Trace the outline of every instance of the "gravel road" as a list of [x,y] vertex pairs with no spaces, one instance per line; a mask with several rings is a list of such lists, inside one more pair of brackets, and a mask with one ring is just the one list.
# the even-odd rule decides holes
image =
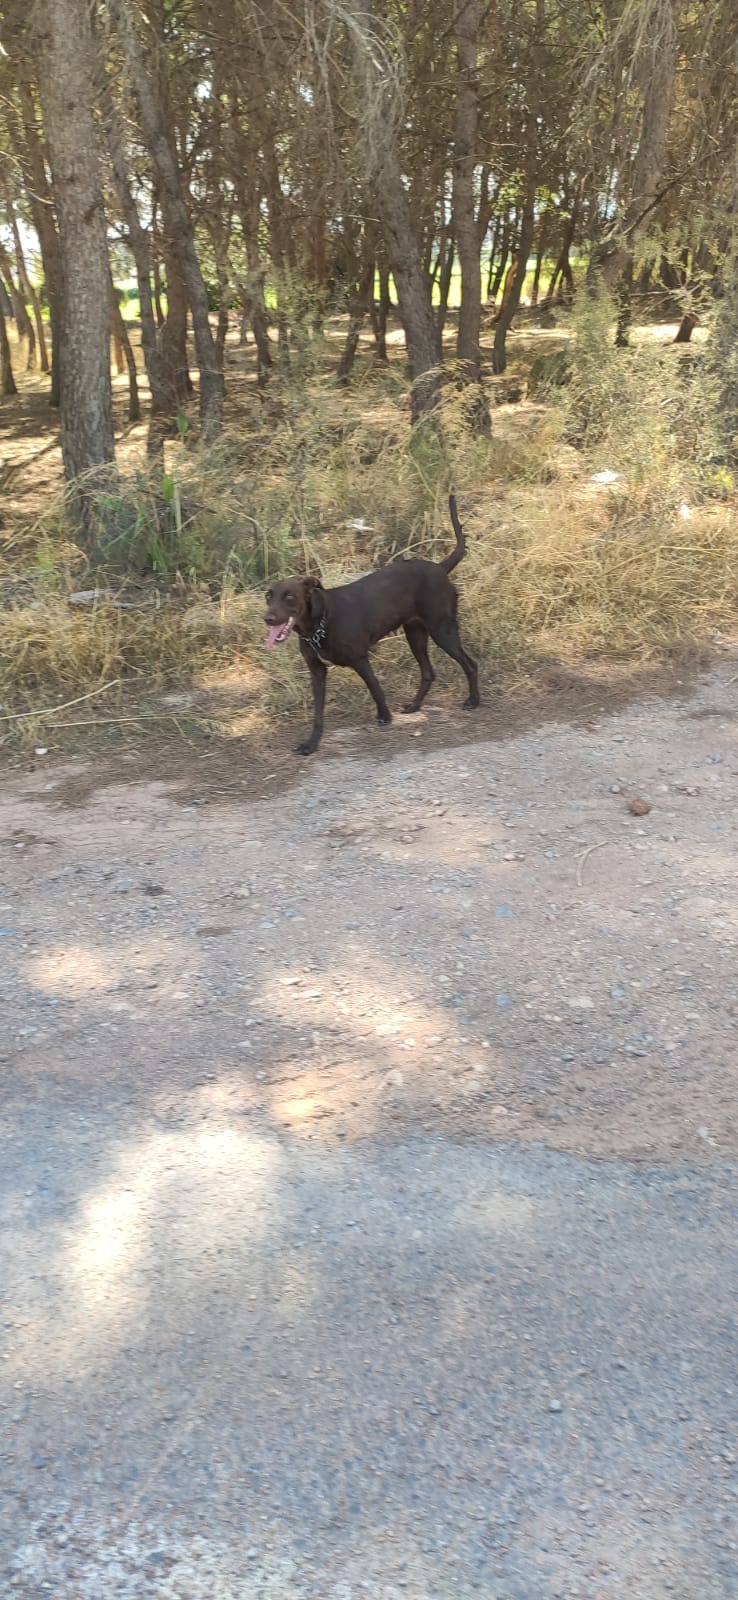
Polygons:
[[738,1595],[736,1129],[738,695],[729,660],[676,699],[649,699],[578,726],[552,722],[517,737],[462,743],[450,713],[327,737],[325,753],[257,796],[238,796],[240,761],[194,752],[190,774],[112,772],[43,757],[7,778],[0,802],[0,1139],[0,1594],[26,1599],[353,1600],[364,1593],[393,1600],[732,1600]]

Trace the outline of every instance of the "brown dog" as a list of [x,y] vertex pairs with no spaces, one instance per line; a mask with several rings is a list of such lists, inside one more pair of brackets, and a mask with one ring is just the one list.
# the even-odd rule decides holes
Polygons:
[[385,696],[369,662],[369,650],[381,639],[401,627],[421,670],[420,685],[413,701],[404,707],[405,712],[418,712],[435,677],[428,655],[428,636],[462,667],[470,687],[465,709],[479,706],[477,665],[461,646],[457,620],[458,595],[448,576],[464,556],[466,547],[453,495],[448,500],[457,548],[439,564],[417,559],[399,560],[346,586],[325,590],[317,577],[291,578],[276,584],[266,593],[269,648],[284,642],[293,631],[297,633],[302,654],[311,672],[314,712],[310,735],[295,752],[306,756],[316,751],[322,734],[327,670],[329,665],[351,667],[366,684],[374,700],[380,726],[392,722]]

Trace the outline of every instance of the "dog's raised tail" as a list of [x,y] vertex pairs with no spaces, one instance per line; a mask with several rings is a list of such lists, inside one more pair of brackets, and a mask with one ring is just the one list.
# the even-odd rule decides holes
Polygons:
[[456,546],[453,552],[443,560],[440,564],[447,574],[450,574],[466,554],[467,548],[462,526],[459,520],[455,496],[450,493],[449,500],[449,507],[451,520],[456,538]]

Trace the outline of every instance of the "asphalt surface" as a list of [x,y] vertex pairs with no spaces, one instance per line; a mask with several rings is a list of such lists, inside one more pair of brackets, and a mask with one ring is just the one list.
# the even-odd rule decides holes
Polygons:
[[[376,773],[369,758],[339,764],[314,765],[291,791],[258,807],[204,810],[140,788],[98,794],[73,814],[56,806],[54,776],[19,779],[4,801],[2,1101],[0,1105],[0,1595],[36,1599],[349,1600],[364,1593],[399,1600],[732,1600],[738,1593],[738,1390],[736,1178],[727,1090],[735,1054],[729,995],[735,896],[733,791],[717,758],[734,737],[727,671],[704,681],[703,709],[643,707],[595,731],[561,728],[499,746],[400,754]],[[617,815],[618,871],[605,864],[603,817],[614,796],[609,739],[621,771],[630,761],[655,798],[656,824]],[[423,839],[409,813],[425,785],[459,811],[452,834]],[[394,978],[386,931],[396,905],[412,908],[414,939],[400,926]],[[498,812],[489,779],[505,763],[499,853],[481,837]],[[541,748],[548,776],[545,838],[525,818],[540,799]],[[453,955],[455,984],[442,1011],[430,978]],[[316,870],[325,890],[302,899],[301,860]],[[635,987],[617,1056],[621,980]],[[543,970],[560,998],[530,998]],[[620,966],[634,896],[641,914]],[[437,871],[449,873],[438,921]],[[377,833],[380,813],[400,832]]]

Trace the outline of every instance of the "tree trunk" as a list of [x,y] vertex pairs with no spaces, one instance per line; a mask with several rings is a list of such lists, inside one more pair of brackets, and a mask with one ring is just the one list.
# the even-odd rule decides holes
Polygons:
[[161,263],[159,245],[156,230],[156,207],[152,206],[152,263],[153,297],[157,328],[160,331],[163,327],[166,319],[162,301],[162,294]]
[[[266,202],[271,246],[271,256],[276,276],[278,348],[280,359],[288,369],[290,362],[289,339],[290,328],[288,287],[293,254],[277,155],[277,131],[265,94],[265,85],[268,80],[268,61],[263,50],[258,46],[253,57],[248,79],[249,110],[261,148],[263,169],[263,189]],[[250,228],[253,240],[253,221]],[[256,156],[251,139],[251,150]]]
[[25,59],[21,57],[17,64],[18,92],[23,128],[22,137],[16,124],[13,130],[14,141],[24,172],[32,219],[39,243],[49,308],[52,348],[50,404],[57,408],[60,404],[60,368],[62,275],[61,252],[53,199],[46,175],[45,154]]
[[60,373],[61,443],[66,478],[72,480],[113,463],[114,453],[110,359],[110,275],[106,229],[93,112],[92,35],[88,8],[73,0],[49,0],[36,12],[39,81],[59,227],[62,279],[59,364]]
[[391,304],[389,281],[389,269],[385,262],[380,261],[377,269],[379,280],[379,299],[375,302],[372,294],[371,309],[371,317],[376,349],[376,358],[383,363],[388,361],[386,338],[387,334],[387,325]]
[[447,315],[456,249],[453,234],[449,234],[446,240],[441,267],[439,287],[439,303],[436,314],[436,326],[439,350],[442,350],[442,339]]
[[129,381],[129,397],[128,418],[130,422],[139,422],[141,414],[135,356],[125,321],[122,315],[119,298],[111,279],[112,301],[112,328],[114,343],[120,350]]
[[100,55],[98,55],[97,90],[112,167],[114,186],[128,234],[128,242],[134,259],[140,309],[142,353],[150,388],[152,413],[158,417],[174,418],[178,397],[176,388],[168,379],[159,343],[151,289],[151,249],[148,235],[141,222],[136,202],[130,186],[125,127],[112,93],[110,82]]
[[[255,174],[257,165],[256,152],[251,144],[245,148],[245,160],[239,163],[239,170],[234,182],[249,275],[246,286],[249,303],[249,315],[257,353],[257,376],[260,387],[266,385],[273,364],[268,327],[268,317],[265,298],[265,268],[261,258],[259,234],[260,220],[260,195]],[[237,137],[240,142],[240,130],[236,129]]]
[[[224,382],[210,325],[207,291],[203,280],[196,249],[193,228],[185,200],[172,138],[166,127],[156,81],[149,73],[131,13],[130,0],[106,0],[126,61],[145,141],[155,169],[158,192],[171,251],[170,266],[174,264],[174,251],[181,269],[192,314],[194,339],[200,374],[200,411],[204,436],[213,437],[221,431],[223,418]],[[168,290],[172,291],[168,270]]]
[[7,251],[0,244],[0,272],[8,297],[10,313],[16,325],[16,331],[19,341],[26,340],[28,346],[26,364],[26,371],[32,370],[35,364],[35,334],[27,310],[24,297],[14,279],[11,259]]
[[187,288],[179,268],[179,260],[167,236],[162,239],[162,251],[166,280],[167,312],[158,336],[165,383],[174,393],[177,406],[184,405],[193,387],[189,374],[187,351],[187,327],[188,305]]
[[480,18],[479,0],[467,0],[456,13],[457,77],[455,119],[452,202],[453,228],[461,271],[461,298],[458,323],[457,358],[460,373],[469,381],[478,381],[480,371],[481,283],[480,238],[475,208],[474,179],[477,156],[478,119],[479,112],[478,91],[477,48]]
[[399,125],[391,125],[399,107],[381,66],[376,46],[376,21],[372,0],[357,0],[349,8],[351,22],[350,35],[359,105],[367,107],[367,130],[371,152],[371,178],[376,195],[387,263],[395,281],[412,383],[411,410],[415,422],[436,405],[439,385],[439,347],[429,288],[401,164]]
[[624,348],[628,347],[632,320],[633,260],[631,256],[626,262],[617,283],[617,316],[615,340],[616,347]]
[[219,307],[215,343],[219,364],[222,371],[224,364],[226,342],[230,324],[229,310],[225,296],[228,291],[227,284],[221,296],[221,303]]
[[111,283],[111,337],[113,348],[113,359],[115,367],[116,376],[122,376],[126,369],[126,362],[123,341],[120,329],[122,319],[120,308],[114,283]]
[[559,255],[544,298],[546,303],[551,303],[560,277],[567,284],[569,291],[573,294],[573,280],[569,260],[569,254],[573,243],[578,217],[578,201],[576,198],[572,205],[570,214],[566,221]]
[[531,293],[531,306],[538,307],[540,282],[544,257],[548,242],[549,230],[549,214],[545,211],[541,224],[538,248],[536,256],[536,262]]
[[436,405],[439,381],[439,351],[436,328],[430,298],[412,222],[408,197],[401,175],[398,155],[394,148],[388,148],[381,162],[375,180],[388,264],[394,278],[405,337],[411,379],[413,384],[411,405],[414,422]]
[[662,4],[653,10],[653,29],[658,28],[658,36],[645,41],[642,60],[638,65],[645,85],[639,138],[627,200],[622,196],[615,221],[602,244],[593,254],[590,277],[600,275],[608,288],[614,291],[632,266],[635,244],[660,200],[679,57],[679,25],[683,0],[663,0]]
[[351,374],[358,346],[362,326],[372,300],[375,266],[372,253],[365,261],[360,276],[354,285],[350,299],[349,314],[349,325],[344,347],[337,371],[338,383],[347,383]]
[[12,396],[18,393],[13,373],[10,350],[4,309],[0,300],[0,390],[3,396]]
[[528,258],[532,248],[535,220],[536,174],[536,134],[535,117],[530,113],[529,118],[526,145],[526,185],[515,276],[506,292],[502,308],[496,323],[493,354],[493,371],[498,375],[504,373],[507,365],[506,344],[507,335],[520,302],[526,274]]
[[40,360],[40,368],[43,373],[49,373],[49,357],[40,303],[36,289],[28,273],[19,230],[13,208],[9,204],[9,217],[13,233],[14,247],[19,280],[26,297],[32,305]]
[[500,234],[501,226],[499,216],[495,220],[493,227],[487,271],[486,301],[489,302],[492,294],[492,285],[494,280],[495,262],[496,255]]
[[495,303],[505,276],[509,256],[512,230],[509,219],[506,219],[503,225],[499,257],[488,297]]

